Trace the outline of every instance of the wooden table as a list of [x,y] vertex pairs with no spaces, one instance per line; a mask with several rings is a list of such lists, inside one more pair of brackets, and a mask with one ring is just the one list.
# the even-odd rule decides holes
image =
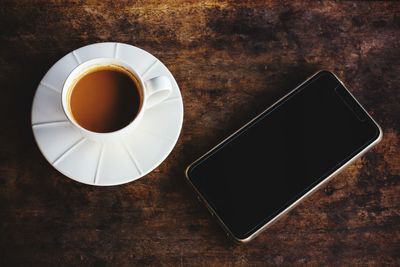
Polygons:
[[[350,3],[319,2],[307,3],[248,1],[201,2],[172,0],[131,2],[127,1],[5,1],[0,5],[0,82],[1,86],[0,109],[1,119],[0,142],[0,266],[138,266],[142,265],[165,266],[216,266],[315,265],[400,265],[400,3]],[[236,245],[230,241],[204,208],[197,201],[185,180],[183,171],[188,164],[320,68],[329,69],[337,74],[385,130],[382,142],[250,244]],[[183,130],[177,145],[169,157],[154,172],[139,180],[122,186],[110,187],[93,187],[77,183],[61,175],[46,162],[34,142],[30,124],[31,104],[37,85],[49,67],[64,54],[84,45],[104,41],[118,41],[141,47],[161,59],[173,73],[181,89],[185,110]]]

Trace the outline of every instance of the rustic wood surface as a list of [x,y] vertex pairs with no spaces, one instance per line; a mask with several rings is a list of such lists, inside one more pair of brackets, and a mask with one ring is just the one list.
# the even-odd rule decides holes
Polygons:
[[[0,266],[7,266],[227,266],[308,265],[400,265],[400,2],[368,2],[318,2],[306,3],[250,1],[124,1],[12,1],[2,0],[0,6],[0,117]],[[229,240],[203,206],[199,204],[185,181],[183,171],[188,164],[320,68],[328,69],[336,73],[379,122],[384,130],[384,137],[381,143],[357,161],[250,244],[238,246]],[[83,185],[66,178],[49,165],[38,150],[31,133],[30,118],[31,104],[37,85],[49,67],[64,54],[84,45],[104,41],[118,41],[142,47],[162,60],[175,76],[183,95],[185,111],[183,130],[177,145],[169,157],[153,172],[140,180],[121,186],[103,188]]]

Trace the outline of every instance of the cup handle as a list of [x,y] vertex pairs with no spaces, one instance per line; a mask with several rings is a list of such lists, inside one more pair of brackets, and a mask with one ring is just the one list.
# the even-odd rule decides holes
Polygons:
[[147,102],[146,100],[146,109],[150,108],[162,102],[166,99],[167,99],[170,94],[172,90],[172,84],[170,79],[166,76],[160,76],[153,78],[144,82],[145,86]]

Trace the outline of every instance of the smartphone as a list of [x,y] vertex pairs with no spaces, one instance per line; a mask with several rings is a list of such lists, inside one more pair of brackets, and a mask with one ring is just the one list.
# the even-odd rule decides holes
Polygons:
[[186,170],[186,176],[199,198],[217,219],[228,235],[238,242],[246,242],[251,240],[307,196],[318,189],[321,185],[352,161],[382,139],[382,131],[380,127],[333,73],[326,71],[320,71],[308,79],[190,165]]

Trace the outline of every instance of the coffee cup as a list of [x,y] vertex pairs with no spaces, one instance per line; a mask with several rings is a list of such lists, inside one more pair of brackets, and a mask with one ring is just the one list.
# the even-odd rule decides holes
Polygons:
[[[140,123],[146,110],[162,103],[170,94],[172,90],[172,84],[170,78],[166,76],[159,76],[148,79],[141,77],[135,69],[121,60],[110,58],[97,58],[82,63],[71,72],[65,81],[62,90],[62,107],[67,118],[76,129],[84,136],[95,141],[105,141],[118,140],[123,136],[133,131]],[[107,126],[119,120],[120,117],[128,118],[120,124],[111,126]],[[125,92],[117,87],[123,85]],[[136,92],[129,92],[131,86]],[[110,87],[114,92],[107,91]],[[129,112],[129,114],[124,114],[124,112]],[[101,125],[103,121],[105,125]]]

